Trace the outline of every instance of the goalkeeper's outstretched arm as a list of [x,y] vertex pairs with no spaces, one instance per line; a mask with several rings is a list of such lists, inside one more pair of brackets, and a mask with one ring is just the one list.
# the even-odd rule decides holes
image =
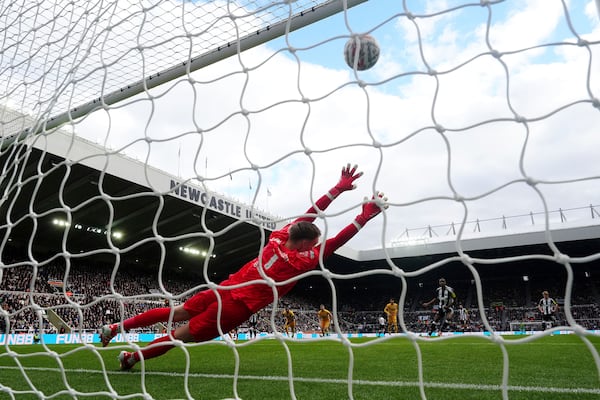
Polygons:
[[342,193],[356,188],[354,181],[364,174],[361,172],[356,172],[357,168],[357,165],[352,166],[348,163],[345,167],[342,168],[341,176],[337,184],[324,195],[316,201],[314,206],[312,206],[306,211],[305,215],[296,219],[293,223],[301,221],[313,222],[318,214],[318,211],[324,211],[331,203],[335,199]]
[[362,212],[356,216],[352,223],[348,225],[343,229],[334,237],[327,240],[322,246],[323,259],[325,259],[331,255],[339,248],[350,240],[370,220],[382,212],[382,210],[388,208],[387,199],[382,192],[378,192],[369,200],[365,199],[362,206]]

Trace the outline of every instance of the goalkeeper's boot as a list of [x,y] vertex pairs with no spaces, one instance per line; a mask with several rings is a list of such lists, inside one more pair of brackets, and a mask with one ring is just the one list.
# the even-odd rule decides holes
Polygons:
[[108,325],[105,325],[101,328],[100,339],[103,347],[106,347],[112,339],[114,337],[117,335],[119,329],[119,325],[117,324],[112,324]]
[[118,359],[120,363],[120,369],[124,371],[130,370],[135,364],[136,362],[134,355],[134,353],[125,351],[121,351],[120,355],[119,353]]

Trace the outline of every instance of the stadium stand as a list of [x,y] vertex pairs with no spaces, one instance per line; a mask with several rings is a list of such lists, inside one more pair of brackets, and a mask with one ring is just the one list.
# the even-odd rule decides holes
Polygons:
[[[5,269],[0,282],[0,305],[9,315],[9,332],[4,321],[0,322],[0,333],[20,333],[35,331],[48,333],[77,330],[92,332],[103,324],[136,314],[164,302],[169,296],[175,301],[183,301],[192,294],[193,284],[189,277],[173,276],[163,280],[164,287],[170,294],[161,293],[155,273],[142,269],[119,269],[114,282],[114,292],[125,298],[123,310],[112,294],[110,283],[113,266],[103,264],[89,265],[72,261],[67,275],[65,265],[58,262],[40,267],[34,280],[32,267],[24,265]],[[524,329],[540,319],[535,308],[543,290],[548,290],[562,307],[557,316],[557,325],[566,323],[563,309],[564,287],[555,278],[543,275],[543,265],[538,272],[530,269],[531,280],[524,281],[521,274],[512,273],[501,278],[482,279],[482,290],[485,315],[494,329],[501,331]],[[374,332],[377,328],[377,319],[382,313],[383,307],[390,297],[399,298],[400,290],[393,280],[377,281],[376,290],[357,293],[357,282],[336,281],[339,288],[337,303],[340,330],[344,332]],[[573,316],[579,324],[588,329],[598,329],[600,325],[600,302],[598,277],[588,274],[576,274],[573,290],[572,305]],[[291,294],[280,301],[280,306],[290,307],[296,313],[298,330],[304,332],[317,332],[316,311],[321,303],[332,307],[331,292],[326,290],[308,291],[306,285],[300,284]],[[408,329],[413,332],[426,332],[431,311],[420,308],[421,302],[429,297],[434,288],[435,278],[425,276],[407,290],[408,295],[402,312]],[[483,327],[477,304],[475,285],[469,280],[449,279],[458,294],[459,300],[470,312],[470,321],[467,327],[456,326],[456,316],[450,329],[455,330],[482,331]],[[265,332],[272,332],[270,308],[260,314],[259,329]],[[45,311],[41,327],[32,304],[32,300]],[[48,317],[49,311],[57,314],[59,322],[52,323]],[[281,314],[277,311],[275,321],[277,329],[282,325]],[[74,305],[81,305],[81,315]]]

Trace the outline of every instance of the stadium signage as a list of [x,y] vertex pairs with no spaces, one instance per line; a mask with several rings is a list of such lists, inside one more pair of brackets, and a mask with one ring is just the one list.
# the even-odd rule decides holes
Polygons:
[[0,334],[0,345],[18,345],[33,344],[34,340],[34,334]]
[[[67,344],[100,343],[100,338],[98,333],[70,333],[68,334],[42,334],[38,343],[51,344]],[[33,333],[16,333],[12,334],[0,334],[0,345],[31,345],[36,344]],[[150,342],[159,337],[165,336],[162,334],[148,334],[128,333],[125,335],[120,334],[112,340],[115,343],[127,343]]]
[[56,335],[56,344],[69,344],[90,343],[94,343],[94,333],[89,334],[60,334]]
[[219,196],[214,195],[195,187],[183,184],[172,179],[170,181],[170,187],[173,194],[178,197],[194,203],[203,205],[213,210],[224,213],[238,219],[250,219],[254,221],[259,220],[261,225],[269,229],[276,229],[276,223],[266,216],[258,213],[254,210],[242,205],[238,204]]

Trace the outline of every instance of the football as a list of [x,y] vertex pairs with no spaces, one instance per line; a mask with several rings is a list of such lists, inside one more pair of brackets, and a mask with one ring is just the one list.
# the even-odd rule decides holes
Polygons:
[[370,35],[365,34],[363,35],[356,35],[351,37],[346,43],[344,49],[344,55],[347,65],[351,68],[355,68],[360,71],[366,70],[372,68],[378,61],[380,53],[380,48],[375,38]]

